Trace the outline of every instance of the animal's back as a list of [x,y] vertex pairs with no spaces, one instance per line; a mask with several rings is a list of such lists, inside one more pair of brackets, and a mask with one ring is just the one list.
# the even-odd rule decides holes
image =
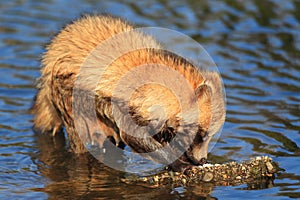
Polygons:
[[35,127],[38,131],[45,132],[52,131],[54,135],[61,128],[62,124],[61,118],[57,112],[57,102],[54,100],[63,101],[57,95],[57,89],[63,89],[69,92],[72,90],[75,77],[78,74],[80,67],[90,52],[103,41],[118,33],[119,33],[133,29],[131,26],[119,19],[106,16],[86,16],[66,26],[52,41],[47,47],[46,52],[43,56],[42,63],[41,77],[38,82],[38,91],[33,108],[34,120]]

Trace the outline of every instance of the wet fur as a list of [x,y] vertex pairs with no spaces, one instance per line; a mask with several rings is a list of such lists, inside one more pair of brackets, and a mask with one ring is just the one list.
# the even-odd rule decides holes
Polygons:
[[[87,88],[82,88],[82,92],[92,92],[95,97],[98,121],[89,123],[97,123],[105,133],[105,137],[97,135],[92,127],[88,127],[86,137],[92,142],[96,142],[100,147],[107,136],[117,145],[121,147],[125,144],[129,146],[136,152],[150,152],[162,147],[173,139],[178,128],[178,122],[182,116],[180,116],[180,106],[178,100],[164,87],[153,85],[147,85],[136,90],[129,101],[130,113],[135,122],[142,126],[147,125],[151,120],[160,118],[160,112],[149,112],[150,107],[158,102],[164,107],[166,122],[159,133],[144,140],[135,138],[123,132],[116,124],[111,108],[111,102],[112,92],[116,84],[127,72],[140,65],[147,63],[155,63],[167,66],[181,74],[188,82],[196,95],[199,111],[206,114],[200,116],[199,127],[199,134],[193,142],[188,153],[189,158],[199,162],[204,155],[199,153],[204,138],[208,135],[212,135],[223,125],[225,114],[221,81],[219,75],[215,72],[203,71],[201,72],[185,59],[166,51],[162,50],[160,46],[153,38],[136,33],[131,40],[134,48],[134,41],[141,41],[146,44],[151,44],[155,49],[149,48],[133,51],[123,55],[113,62],[105,72],[101,80],[93,91],[89,87],[91,79],[86,79]],[[74,117],[72,111],[72,98],[74,82],[82,64],[90,53],[100,43],[116,34],[132,30],[133,27],[123,20],[107,16],[96,16],[86,16],[65,27],[52,41],[43,57],[41,75],[37,85],[38,90],[32,110],[34,117],[34,129],[38,132],[55,134],[65,127],[67,132],[71,150],[76,153],[84,153],[86,149],[74,126]],[[82,105],[88,107],[83,99]],[[164,74],[157,74],[157,76],[164,76]]]

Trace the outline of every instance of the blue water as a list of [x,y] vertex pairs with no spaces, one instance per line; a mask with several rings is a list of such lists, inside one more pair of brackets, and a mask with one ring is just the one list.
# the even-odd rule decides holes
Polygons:
[[[275,0],[221,1],[136,1],[132,0],[103,2],[88,0],[61,1],[57,0],[34,1],[30,0],[24,1],[12,0],[0,2],[0,198],[18,199],[23,198],[54,199],[133,198],[171,198],[176,199],[209,197],[219,199],[277,199],[300,198],[300,44],[300,2],[288,0],[282,1]],[[215,162],[225,162],[229,160],[243,161],[257,155],[270,155],[286,171],[278,173],[273,183],[252,187],[246,184],[235,186],[224,186],[208,187],[205,191],[200,185],[191,185],[183,187],[169,186],[154,189],[135,185],[127,185],[119,180],[124,175],[99,163],[89,164],[90,157],[74,157],[66,150],[63,137],[50,138],[44,135],[35,135],[32,130],[32,117],[28,112],[36,91],[34,83],[40,74],[40,59],[46,45],[64,25],[84,13],[106,13],[124,18],[138,26],[156,26],[168,28],[187,34],[204,46],[219,68],[225,85],[227,98],[227,117],[220,139],[208,157]]]

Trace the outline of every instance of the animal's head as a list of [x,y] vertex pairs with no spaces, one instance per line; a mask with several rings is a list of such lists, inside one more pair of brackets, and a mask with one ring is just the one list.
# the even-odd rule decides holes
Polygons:
[[195,93],[194,100],[197,106],[198,110],[191,110],[191,112],[187,112],[187,118],[191,116],[188,115],[197,115],[197,120],[196,124],[192,119],[189,123],[185,123],[183,127],[178,126],[177,131],[178,133],[183,132],[184,135],[188,135],[188,140],[183,139],[185,144],[186,151],[178,160],[174,162],[171,166],[174,170],[180,170],[184,167],[188,165],[198,165],[205,164],[207,159],[208,149],[209,143],[214,134],[218,132],[222,126],[225,120],[225,98],[221,80],[220,75],[216,72],[207,71],[209,72],[204,72],[204,82],[195,88]]
[[[155,161],[162,163],[169,163],[177,159],[171,166],[174,170],[178,170],[177,163],[181,169],[185,165],[194,165],[203,164],[207,157],[209,140],[220,129],[224,122],[225,116],[225,106],[223,89],[220,75],[215,71],[200,70],[183,58],[169,52],[161,51],[148,51],[140,55],[139,60],[146,60],[140,58],[146,55],[149,63],[156,63],[139,66],[126,73],[118,83],[118,91],[114,96],[118,95],[118,98],[114,98],[118,109],[114,110],[114,119],[117,123],[120,130],[121,139],[136,152],[141,153],[145,156]],[[125,98],[129,102],[123,102]],[[119,108],[121,112],[117,112]],[[151,52],[151,57],[148,56]]]

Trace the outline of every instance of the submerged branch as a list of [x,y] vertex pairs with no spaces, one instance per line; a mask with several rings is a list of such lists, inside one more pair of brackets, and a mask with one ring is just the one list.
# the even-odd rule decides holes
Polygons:
[[239,163],[235,162],[231,162],[223,164],[205,164],[202,166],[194,166],[183,173],[168,171],[163,171],[158,174],[144,177],[130,176],[121,180],[127,183],[137,183],[146,184],[154,186],[166,185],[169,184],[184,185],[192,183],[211,183],[214,185],[237,185],[245,183],[257,183],[257,181],[271,180],[274,179],[275,175],[279,168],[277,163],[273,161],[271,157],[265,156],[257,157],[244,162]]

